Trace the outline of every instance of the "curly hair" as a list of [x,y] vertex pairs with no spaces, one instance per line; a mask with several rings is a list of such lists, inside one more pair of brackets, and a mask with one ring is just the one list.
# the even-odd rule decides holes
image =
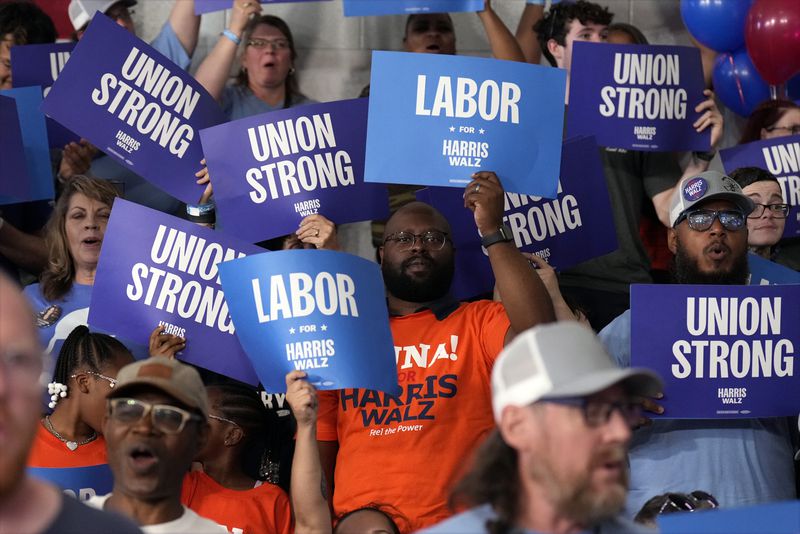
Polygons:
[[521,485],[518,466],[518,452],[504,441],[499,431],[495,429],[476,451],[472,468],[454,487],[449,502],[451,508],[456,509],[463,505],[476,506],[489,503],[498,517],[487,521],[486,527],[488,534],[505,534],[511,531],[518,512]]
[[535,24],[533,29],[536,33],[543,54],[552,66],[557,66],[557,62],[548,49],[547,44],[551,38],[562,46],[566,45],[566,36],[569,30],[569,24],[574,20],[579,20],[581,24],[593,23],[608,26],[612,21],[614,16],[607,8],[594,3],[583,0],[579,0],[573,3],[569,2],[563,2],[552,6],[548,12]]
[[[258,26],[263,25],[272,26],[281,32],[289,42],[292,65],[296,62],[297,52],[291,31],[287,23],[282,19],[276,16],[270,15],[261,15],[250,20],[243,31],[242,40],[244,46],[242,53],[246,50],[247,44],[250,39],[253,32]],[[301,97],[302,93],[300,92],[295,69],[291,68],[285,81],[285,93],[284,108],[292,107],[294,97]],[[235,77],[234,84],[243,87],[248,87],[249,79],[246,70],[241,66],[239,71]]]
[[101,202],[111,207],[115,199],[119,194],[112,184],[104,180],[83,175],[76,175],[64,185],[61,194],[45,227],[45,239],[48,250],[48,264],[40,279],[40,288],[43,296],[50,301],[55,301],[60,299],[69,292],[72,286],[76,272],[66,233],[66,219],[70,201],[73,195],[80,193],[91,199]]
[[38,44],[52,43],[56,41],[57,34],[55,26],[51,18],[34,3],[26,1],[13,1],[11,2],[0,2],[0,37],[11,34],[15,45]]
[[761,130],[772,126],[780,120],[784,114],[793,109],[800,109],[800,106],[789,100],[778,99],[776,100],[767,100],[758,105],[750,115],[743,129],[739,144],[753,142],[761,139]]

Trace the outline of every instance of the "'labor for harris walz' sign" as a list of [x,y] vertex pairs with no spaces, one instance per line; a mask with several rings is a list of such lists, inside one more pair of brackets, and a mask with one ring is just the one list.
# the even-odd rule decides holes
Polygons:
[[636,45],[619,45],[575,42],[570,73],[570,92],[567,116],[567,136],[594,135],[599,146],[648,151],[707,151],[710,147],[710,127],[699,134],[692,124],[702,115],[694,110],[705,98],[703,94],[704,84],[699,51],[692,47]]
[[180,200],[189,203],[197,202],[202,193],[202,187],[195,183],[195,174],[203,157],[198,130],[224,121],[224,115],[218,105],[197,81],[168,59],[102,14],[97,13],[52,87],[42,106],[43,111],[69,129],[87,139],[120,163]]
[[800,341],[800,285],[743,286],[739,285],[634,285],[631,289],[631,364],[656,370],[664,381],[663,418],[718,418],[791,416],[800,412],[800,398],[797,394],[800,382],[794,366]]
[[440,186],[461,187],[470,182],[472,174],[479,171],[495,171],[508,192],[556,198],[563,123],[563,107],[566,79],[562,70],[521,63],[482,58],[376,51],[373,55],[369,104],[365,181]]

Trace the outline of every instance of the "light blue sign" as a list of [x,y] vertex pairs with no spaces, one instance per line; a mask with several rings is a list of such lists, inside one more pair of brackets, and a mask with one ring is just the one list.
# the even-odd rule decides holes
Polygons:
[[556,198],[560,163],[566,77],[563,70],[522,63],[481,58],[378,51],[373,53],[371,85],[369,104],[365,182],[377,182],[461,187],[470,182],[473,173],[483,170],[495,171],[507,192]]
[[362,16],[404,14],[420,14],[454,12],[483,11],[484,7],[484,0],[344,0],[344,16]]
[[763,258],[751,252],[748,256],[748,261],[750,273],[750,285],[768,285],[791,284],[800,284],[800,273],[794,270]]
[[0,95],[13,98],[16,103],[28,175],[30,179],[29,186],[24,198],[0,198],[0,203],[24,202],[54,198],[53,176],[51,167],[46,127],[43,113],[38,109],[42,102],[42,92],[40,86],[18,88],[0,91]]
[[782,534],[797,534],[800,530],[800,501],[791,501],[728,509],[719,509],[704,511],[695,511],[691,513],[674,513],[658,516],[657,521],[659,529],[662,534],[748,534],[759,533]]
[[29,475],[39,479],[48,481],[60,487],[64,492],[81,501],[85,501],[96,495],[101,496],[110,493],[113,488],[113,475],[108,464],[98,464],[100,465],[66,468],[29,467],[27,471]]
[[322,250],[294,250],[261,254],[222,263],[219,267],[222,284],[240,343],[249,356],[265,390],[271,393],[286,392],[285,374],[298,368],[308,373],[310,382],[320,389],[366,388],[391,393],[399,393],[395,354],[388,318],[383,281],[379,268],[375,263],[345,253]]
[[663,418],[746,418],[792,416],[800,413],[800,372],[795,366],[800,340],[800,285],[747,286],[743,285],[632,285],[631,290],[631,365],[654,369],[664,379],[664,397],[660,402],[664,407]]

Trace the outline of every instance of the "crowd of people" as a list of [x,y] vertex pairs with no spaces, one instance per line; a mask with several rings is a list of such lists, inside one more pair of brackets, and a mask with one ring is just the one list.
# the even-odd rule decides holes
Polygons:
[[[798,418],[652,419],[647,415],[664,414],[662,381],[653,371],[631,367],[630,285],[650,283],[748,285],[748,252],[797,270],[800,266],[798,239],[782,238],[790,207],[774,174],[755,166],[720,173],[714,159],[723,142],[723,118],[709,86],[690,123],[699,132],[710,132],[711,151],[685,154],[598,148],[612,209],[618,249],[558,273],[541,258],[520,252],[504,224],[504,178],[487,169],[465,176],[464,206],[472,215],[495,280],[495,293],[460,302],[451,295],[456,253],[449,221],[434,207],[414,200],[414,186],[390,186],[391,217],[374,225],[401,390],[399,395],[361,389],[316,391],[302,370],[286,374],[286,398],[292,417],[264,404],[260,389],[180,361],[180,351],[192,341],[153,324],[148,346],[138,346],[87,324],[104,236],[115,199],[119,197],[214,228],[214,194],[208,170],[198,161],[198,204],[185,205],[81,139],[51,152],[55,202],[0,205],[0,498],[0,532],[281,532],[480,532],[503,533],[652,532],[659,516],[677,512],[724,508],[798,499]],[[193,74],[231,120],[315,102],[301,91],[297,69],[298,48],[289,25],[255,0],[232,0],[227,27]],[[634,25],[615,23],[609,9],[590,1],[528,1],[514,34],[486,0],[478,16],[494,58],[538,64],[542,60],[570,74],[574,42],[647,44],[647,38]],[[11,89],[10,48],[56,41],[53,21],[31,1],[0,2],[0,89]],[[194,13],[194,0],[177,0],[152,46],[181,68],[188,69],[197,44],[201,17]],[[110,493],[92,496],[85,507],[25,469],[82,468],[107,464],[114,481]],[[455,28],[449,14],[412,14],[399,47],[411,53],[457,54]],[[800,133],[800,106],[785,99],[763,102],[746,121],[739,144]],[[295,233],[258,244],[267,249],[342,249],[335,220],[310,214]],[[70,0],[68,13],[78,41],[97,10],[135,33],[131,11],[137,0]],[[459,356],[439,365],[413,365],[412,351],[449,343],[457,335]],[[380,409],[403,406],[405,415],[392,423],[377,416]],[[706,187],[698,199],[683,194],[684,186],[701,178]]]

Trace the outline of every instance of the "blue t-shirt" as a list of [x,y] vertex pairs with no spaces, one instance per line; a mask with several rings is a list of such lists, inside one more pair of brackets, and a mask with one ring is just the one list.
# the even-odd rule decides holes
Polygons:
[[24,288],[24,293],[28,299],[37,317],[37,322],[40,340],[46,352],[53,355],[54,364],[63,343],[75,327],[88,324],[88,316],[92,290],[92,286],[74,283],[68,293],[61,299],[57,301],[49,301],[42,295],[40,286],[37,282]]
[[[223,91],[221,102],[221,106],[224,114],[231,120],[235,120],[246,117],[278,110],[284,108],[283,104],[274,107],[260,99],[247,87],[239,85],[227,85]],[[292,107],[308,104],[316,103],[302,95],[294,95],[292,101]]]
[[[787,418],[763,418],[759,419],[728,419],[654,420],[652,425],[635,431],[629,456],[631,475],[627,511],[632,517],[650,497],[667,492],[689,492],[700,489],[714,495],[722,507],[728,508],[796,498],[792,446]],[[620,367],[631,367],[631,313],[630,309],[619,316],[599,333],[599,337]]]
[[[422,530],[417,534],[480,534],[488,532],[486,525],[487,520],[495,519],[496,515],[490,505],[486,504],[463,512],[433,526]],[[584,532],[588,534],[656,534],[657,530],[639,525],[621,517],[616,517],[599,525],[592,530]],[[519,529],[513,529],[510,534],[540,534],[534,531]]]

